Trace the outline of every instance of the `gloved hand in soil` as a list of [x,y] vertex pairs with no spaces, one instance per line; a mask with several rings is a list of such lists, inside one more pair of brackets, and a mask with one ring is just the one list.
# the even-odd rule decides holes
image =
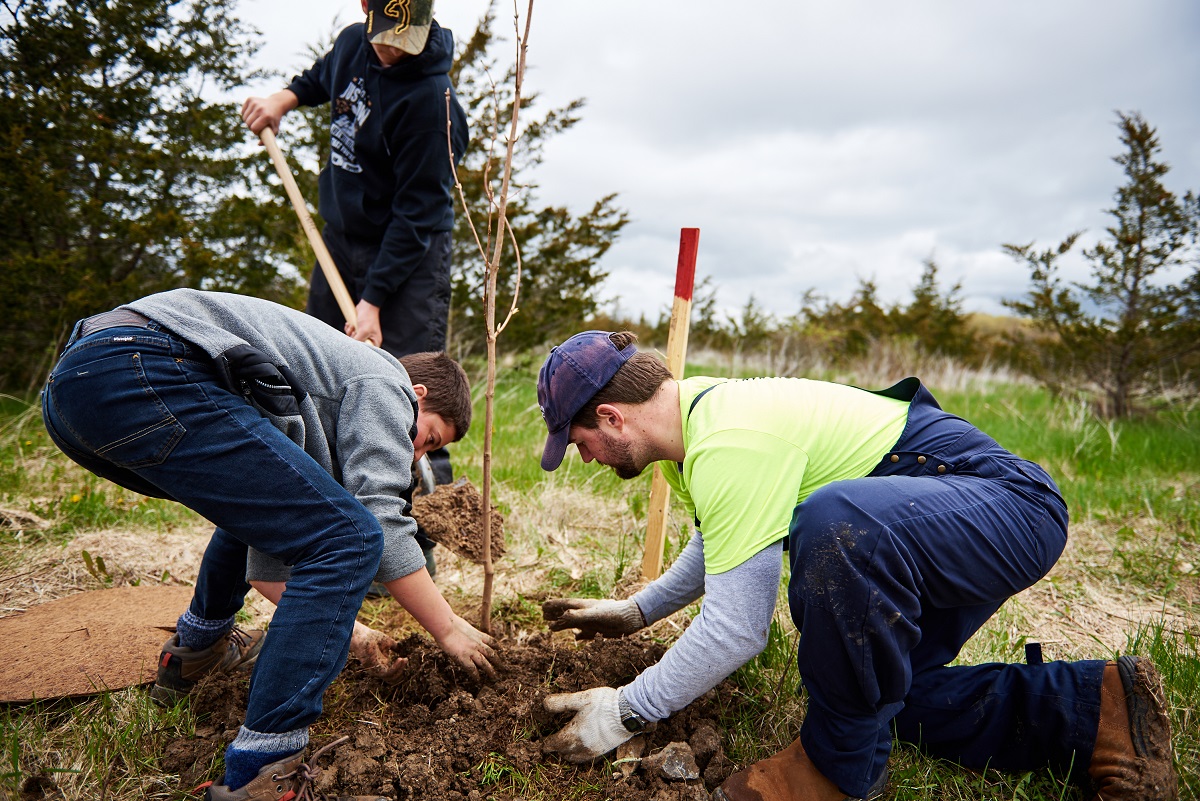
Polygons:
[[435,636],[438,644],[446,654],[455,659],[477,682],[481,679],[478,671],[482,670],[490,679],[495,680],[497,676],[493,663],[499,664],[498,656],[493,646],[497,645],[492,637],[476,629],[458,615],[451,613],[451,629],[440,637]]
[[544,618],[553,632],[572,628],[580,630],[576,633],[576,640],[592,639],[598,635],[613,638],[631,634],[645,627],[646,622],[640,609],[632,599],[623,601],[587,599],[553,599],[543,603],[542,609]]
[[399,681],[407,666],[407,658],[393,656],[398,644],[392,637],[356,621],[353,629],[350,647],[350,654],[359,661],[370,675],[382,678],[385,683],[393,684]]
[[543,741],[543,752],[557,754],[572,763],[584,763],[603,756],[634,736],[634,732],[628,731],[622,723],[619,708],[619,690],[609,687],[598,687],[580,692],[555,694],[545,698],[543,703],[546,710],[555,713],[570,711],[576,712],[574,718],[562,729]]

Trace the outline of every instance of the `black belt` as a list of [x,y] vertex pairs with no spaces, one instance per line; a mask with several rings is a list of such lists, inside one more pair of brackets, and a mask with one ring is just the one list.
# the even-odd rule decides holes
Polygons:
[[130,327],[149,328],[153,321],[138,312],[129,309],[120,308],[92,316],[81,321],[78,339],[106,329],[116,327]]

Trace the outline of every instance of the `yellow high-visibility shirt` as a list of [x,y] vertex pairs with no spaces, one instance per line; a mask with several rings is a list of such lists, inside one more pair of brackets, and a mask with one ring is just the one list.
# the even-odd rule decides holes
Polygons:
[[[817,489],[832,482],[867,476],[900,438],[906,423],[909,403],[841,384],[797,378],[763,378],[733,380],[697,376],[679,382],[685,456],[683,463],[663,462],[659,466],[703,534],[706,573],[721,573],[732,569],[768,545],[786,537],[795,507]],[[693,399],[710,386],[710,390],[692,407]]]

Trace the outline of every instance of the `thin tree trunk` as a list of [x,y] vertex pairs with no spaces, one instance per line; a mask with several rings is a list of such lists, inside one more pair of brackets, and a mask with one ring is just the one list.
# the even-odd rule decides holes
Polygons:
[[[480,614],[480,630],[490,635],[494,570],[491,550],[492,536],[491,494],[492,484],[492,454],[497,353],[496,344],[498,335],[507,325],[516,311],[521,277],[521,263],[519,245],[507,221],[507,203],[512,172],[514,147],[518,136],[518,120],[533,1],[528,0],[524,31],[521,30],[519,14],[514,0],[514,22],[518,44],[511,119],[499,194],[495,195],[485,186],[490,202],[487,232],[487,247],[481,242],[460,182],[455,173],[455,182],[469,226],[474,234],[485,265],[487,278],[484,289],[485,325],[487,340],[487,370],[485,390],[485,424],[483,459],[482,516],[484,578]],[[516,264],[513,300],[505,319],[498,327],[495,320],[497,282],[506,236],[510,237]],[[454,168],[453,149],[448,146],[452,172]],[[449,114],[450,93],[446,90],[447,119]],[[447,142],[450,146],[450,127],[447,123]],[[493,219],[495,238],[493,242]]]
[[482,631],[491,635],[491,616],[494,569],[491,550],[492,536],[492,520],[491,509],[493,424],[496,371],[496,334],[494,330],[495,298],[495,272],[489,278],[490,287],[487,302],[487,373],[485,395],[485,423],[483,456],[482,523],[484,575],[480,614]]

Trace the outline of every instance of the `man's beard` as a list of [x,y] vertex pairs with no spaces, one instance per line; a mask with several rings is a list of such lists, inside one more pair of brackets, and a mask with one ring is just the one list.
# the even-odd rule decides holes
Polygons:
[[628,480],[638,477],[645,468],[645,464],[638,466],[633,453],[633,449],[630,443],[616,438],[601,430],[600,435],[607,457],[612,461],[608,464],[621,479]]

